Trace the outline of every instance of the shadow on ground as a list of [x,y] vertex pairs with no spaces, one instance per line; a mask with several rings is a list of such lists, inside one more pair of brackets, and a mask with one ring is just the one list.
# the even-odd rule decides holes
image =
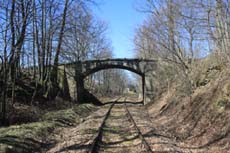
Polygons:
[[115,101],[105,102],[104,105],[113,104],[117,104],[115,105],[120,104],[129,104],[140,105],[140,104],[144,105],[144,102],[142,101],[132,102],[134,101],[130,101],[124,100],[126,101]]

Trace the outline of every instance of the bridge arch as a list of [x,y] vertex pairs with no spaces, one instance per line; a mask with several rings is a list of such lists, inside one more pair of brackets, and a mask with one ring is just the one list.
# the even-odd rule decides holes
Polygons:
[[144,77],[144,73],[141,72],[131,67],[126,66],[122,65],[104,64],[106,65],[101,65],[94,68],[90,69],[87,71],[83,73],[83,78],[84,78],[90,75],[100,71],[102,70],[115,69],[120,69],[127,70],[136,74],[142,77]]
[[142,87],[143,103],[145,100],[145,75],[147,71],[148,73],[149,65],[145,63],[147,63],[152,62],[150,63],[155,63],[155,61],[153,60],[139,59],[125,59],[127,58],[122,59],[116,58],[118,59],[109,59],[93,60],[79,61],[75,63],[75,78],[77,90],[77,99],[80,103],[83,102],[83,103],[88,100],[86,99],[90,96],[88,92],[84,87],[84,79],[91,74],[95,73],[102,70],[111,69],[122,69],[127,70],[136,74],[142,77]]

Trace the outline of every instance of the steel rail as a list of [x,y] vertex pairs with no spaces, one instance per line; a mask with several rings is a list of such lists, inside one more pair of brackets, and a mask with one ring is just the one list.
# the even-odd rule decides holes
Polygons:
[[112,103],[108,110],[100,126],[96,136],[94,139],[92,144],[88,152],[89,153],[97,153],[98,151],[99,146],[99,142],[101,141],[103,129],[104,126],[106,121],[107,120],[114,105],[114,103],[118,101],[121,97],[120,97],[116,100],[115,100],[113,104]]
[[148,143],[145,139],[143,135],[137,125],[130,112],[128,109],[126,104],[124,104],[126,112],[127,112],[128,116],[128,117],[133,124],[137,132],[139,137],[147,150],[148,153],[153,153],[153,152],[149,144]]

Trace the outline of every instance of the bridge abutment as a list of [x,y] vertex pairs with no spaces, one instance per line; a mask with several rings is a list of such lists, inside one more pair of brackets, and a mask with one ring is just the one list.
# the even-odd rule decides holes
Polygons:
[[75,77],[77,92],[77,101],[80,103],[84,103],[85,92],[84,83],[84,78],[82,74],[82,63],[79,61],[77,61],[75,67],[76,65]]
[[144,105],[145,103],[145,75],[143,75],[142,78],[142,98]]
[[76,75],[76,80],[77,86],[76,84],[77,90],[77,99],[79,103],[84,103],[85,92],[84,83],[84,78],[82,76],[78,75],[77,77]]

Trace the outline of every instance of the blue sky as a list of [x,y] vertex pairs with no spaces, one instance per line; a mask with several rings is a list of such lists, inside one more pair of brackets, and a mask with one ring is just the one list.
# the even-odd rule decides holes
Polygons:
[[108,24],[108,31],[107,33],[108,37],[112,42],[113,52],[115,57],[120,58],[131,58],[135,55],[133,50],[134,46],[133,43],[133,39],[135,34],[135,30],[143,21],[145,16],[146,15],[135,10],[135,1],[137,0],[103,0],[103,2],[99,4],[99,8],[94,9],[96,16],[100,19],[104,21]]

